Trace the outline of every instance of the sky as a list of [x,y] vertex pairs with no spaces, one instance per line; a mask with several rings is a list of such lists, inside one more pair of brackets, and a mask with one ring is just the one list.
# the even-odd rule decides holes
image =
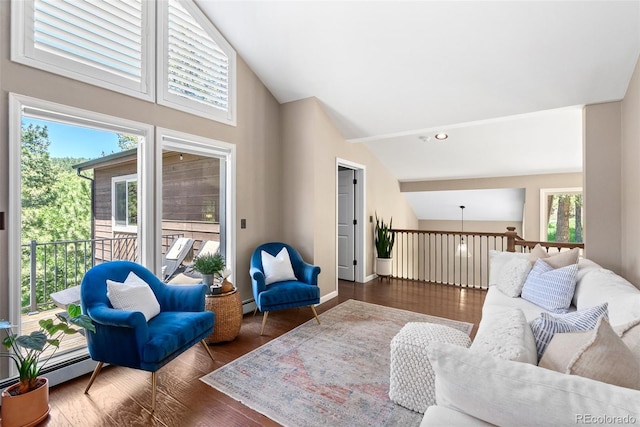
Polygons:
[[99,130],[77,126],[73,126],[51,121],[48,121],[23,117],[22,122],[25,127],[30,124],[43,126],[47,126],[49,140],[51,144],[49,147],[49,153],[51,158],[61,157],[84,158],[91,159],[101,157],[103,152],[107,155],[120,151],[117,142],[117,133]]

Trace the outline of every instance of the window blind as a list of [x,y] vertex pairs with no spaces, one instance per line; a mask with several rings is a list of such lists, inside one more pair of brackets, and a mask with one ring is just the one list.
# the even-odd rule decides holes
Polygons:
[[224,111],[229,111],[229,58],[212,38],[193,17],[175,0],[170,0],[168,10],[168,59],[167,81],[169,93]]
[[114,75],[138,82],[142,80],[143,25],[142,0],[103,0],[99,2],[83,0],[68,1],[52,0],[34,0],[34,48],[95,68]]

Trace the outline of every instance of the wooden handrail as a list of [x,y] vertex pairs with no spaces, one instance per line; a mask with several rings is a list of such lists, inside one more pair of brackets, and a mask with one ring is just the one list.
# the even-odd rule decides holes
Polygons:
[[507,227],[507,232],[503,233],[507,238],[507,252],[516,252],[516,246],[526,247],[530,250],[534,248],[538,244],[547,250],[547,253],[551,248],[555,248],[558,252],[562,249],[571,249],[575,248],[584,249],[584,243],[548,242],[550,241],[528,241],[518,236],[515,230],[515,227]]

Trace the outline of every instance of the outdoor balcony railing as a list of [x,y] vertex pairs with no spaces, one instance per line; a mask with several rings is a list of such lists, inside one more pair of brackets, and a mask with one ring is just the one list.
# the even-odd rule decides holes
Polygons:
[[[125,237],[105,238],[68,241],[46,242],[38,242],[34,240],[27,244],[22,244],[22,272],[21,277],[22,311],[32,313],[53,308],[53,303],[50,297],[52,293],[74,286],[80,285],[85,272],[95,265],[104,262],[114,260],[123,260],[136,261],[137,247],[137,236],[133,235]],[[175,238],[182,237],[184,234],[168,234],[162,236],[163,254]]]
[[[547,251],[555,250],[559,251],[574,248],[585,248],[583,243],[565,243],[526,241],[517,235],[514,227],[508,227],[505,233],[439,231],[423,230],[392,230],[395,234],[395,243],[393,254],[392,276],[403,279],[424,281],[476,288],[487,288],[489,281],[489,250],[528,252],[539,242]],[[462,250],[457,249],[463,243],[467,246]]]

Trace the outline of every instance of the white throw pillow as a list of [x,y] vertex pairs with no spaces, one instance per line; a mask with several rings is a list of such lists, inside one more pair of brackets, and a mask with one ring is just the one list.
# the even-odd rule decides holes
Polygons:
[[493,250],[489,250],[489,254],[490,263],[489,268],[489,286],[494,286],[497,284],[500,273],[505,264],[514,259],[529,259],[529,253],[505,252]]
[[538,259],[526,279],[521,294],[522,298],[545,309],[554,313],[566,313],[570,306],[574,294],[576,282],[576,276],[578,269],[578,265],[574,264],[560,268],[554,269],[543,260]]
[[134,311],[138,311],[142,313],[148,321],[160,313],[160,306],[152,290],[148,284],[134,273],[131,271],[123,283],[107,280],[107,296],[113,308],[121,310]]
[[474,351],[494,356],[506,360],[510,360],[533,364],[538,364],[536,345],[531,328],[522,310],[515,308],[489,307],[484,312],[476,335],[470,348]]
[[491,357],[479,357],[478,354],[457,346],[444,343],[432,342],[427,351],[429,359],[435,373],[436,399],[438,405],[465,413],[495,425],[504,426],[567,426],[579,424],[589,416],[628,417],[640,418],[640,391],[614,386],[579,376],[563,374],[525,363],[506,361]]
[[496,285],[498,289],[502,291],[506,295],[513,298],[519,297],[521,294],[523,286],[532,267],[528,259],[520,258],[514,258],[510,260],[501,268]]
[[265,284],[268,285],[272,283],[284,281],[297,280],[292,267],[289,254],[286,247],[283,247],[282,249],[275,257],[265,251],[261,251],[261,257],[263,269],[265,277]]

